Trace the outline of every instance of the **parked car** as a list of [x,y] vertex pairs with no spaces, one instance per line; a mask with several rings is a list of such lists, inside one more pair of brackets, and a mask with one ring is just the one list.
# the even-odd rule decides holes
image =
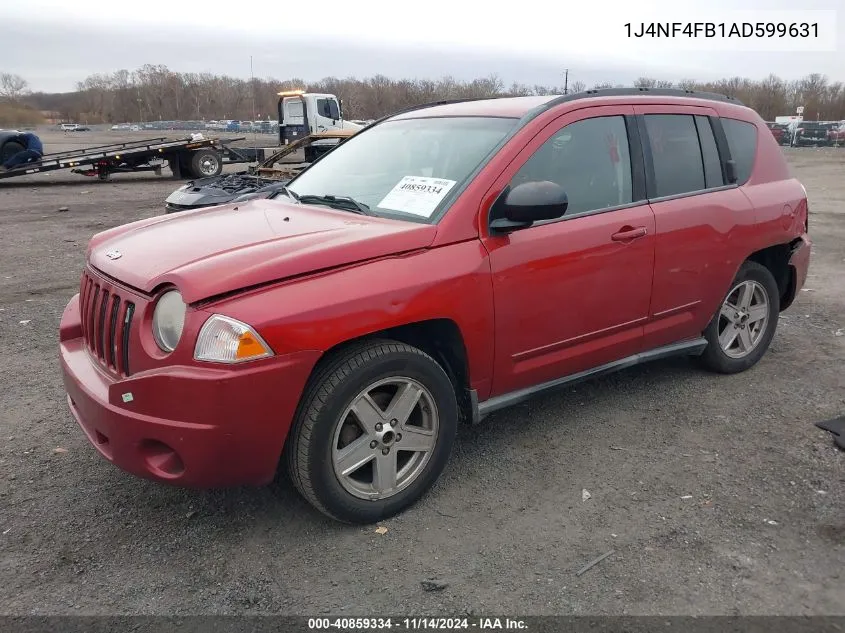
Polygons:
[[19,135],[21,134],[21,130],[4,129],[0,131],[0,165],[16,154],[26,149],[19,139]]
[[845,143],[845,121],[841,121],[833,125],[832,125],[828,132],[828,137],[831,143],[831,144],[838,145]]
[[781,145],[789,144],[789,125],[787,124],[772,122],[767,122],[766,124],[769,128],[776,141]]
[[68,132],[77,132],[90,131],[90,127],[76,123],[64,123],[60,125],[60,130]]
[[807,196],[759,114],[728,97],[683,91],[610,89],[566,95],[460,101],[415,107],[376,122],[306,168],[272,199],[261,198],[141,220],[104,231],[90,239],[79,289],[65,308],[59,327],[60,362],[70,410],[102,457],[133,474],[173,485],[207,487],[268,484],[282,466],[312,506],[342,522],[368,523],[393,515],[417,501],[438,478],[448,461],[459,422],[477,422],[492,412],[555,388],[655,359],[690,355],[709,370],[729,375],[754,368],[769,347],[781,312],[791,305],[805,282],[810,256]]
[[792,141],[792,145],[797,147],[806,146],[824,146],[831,145],[832,141],[829,135],[829,131],[833,130],[833,124],[824,122],[808,121],[802,121],[796,128]]

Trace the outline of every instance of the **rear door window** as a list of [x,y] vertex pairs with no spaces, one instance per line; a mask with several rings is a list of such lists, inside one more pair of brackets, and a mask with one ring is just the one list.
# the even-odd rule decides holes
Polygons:
[[656,197],[664,197],[699,191],[706,188],[705,172],[701,146],[695,121],[693,115],[663,114],[649,114],[644,117],[652,153],[656,191]]

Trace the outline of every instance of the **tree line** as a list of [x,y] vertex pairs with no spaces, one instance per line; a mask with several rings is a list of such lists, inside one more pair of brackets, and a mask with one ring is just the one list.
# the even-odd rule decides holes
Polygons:
[[[152,120],[277,119],[277,94],[280,90],[295,89],[335,94],[342,99],[345,117],[349,119],[368,119],[377,118],[403,108],[441,99],[557,94],[564,93],[564,86],[546,86],[515,83],[507,85],[496,75],[464,81],[449,77],[437,79],[394,79],[379,75],[363,78],[327,78],[311,82],[296,78],[281,80],[272,78],[247,80],[224,75],[176,72],[163,65],[147,64],[133,71],[123,69],[107,74],[94,74],[77,83],[76,91],[64,93],[30,92],[25,78],[9,73],[0,73],[0,125],[33,124],[43,121],[41,111],[54,112],[61,120],[92,124],[101,123],[143,122]],[[716,92],[735,97],[759,112],[764,119],[773,120],[776,116],[794,114],[797,106],[803,106],[805,119],[845,120],[845,83],[829,81],[825,75],[814,73],[797,80],[787,81],[773,74],[761,80],[734,77],[712,82],[699,82],[692,79],[672,82],[642,76],[632,84],[637,87],[674,88]],[[588,86],[583,81],[574,81],[565,88],[570,93],[592,88],[623,87],[607,83]]]

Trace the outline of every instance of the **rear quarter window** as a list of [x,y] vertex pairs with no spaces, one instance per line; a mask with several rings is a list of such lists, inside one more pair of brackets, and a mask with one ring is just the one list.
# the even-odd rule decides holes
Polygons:
[[737,184],[742,185],[748,181],[753,169],[757,145],[757,128],[754,124],[744,121],[726,118],[722,118],[721,121],[727,140],[731,157],[736,162]]

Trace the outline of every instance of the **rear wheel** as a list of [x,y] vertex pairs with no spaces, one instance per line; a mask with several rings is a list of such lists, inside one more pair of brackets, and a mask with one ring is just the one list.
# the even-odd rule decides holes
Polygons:
[[416,502],[438,478],[447,463],[456,433],[458,410],[453,385],[441,366],[421,350],[395,341],[381,340],[359,346],[333,358],[315,378],[304,396],[288,442],[287,463],[292,480],[301,494],[319,510],[337,520],[353,523],[370,523],[396,514]]
[[217,151],[209,149],[202,149],[192,153],[190,160],[190,172],[196,178],[201,178],[215,176],[219,175],[222,171],[222,162],[220,154]]
[[747,370],[756,364],[766,352],[775,333],[780,311],[778,286],[771,272],[766,267],[750,261],[743,264],[720,308],[704,332],[708,345],[700,359],[708,369],[721,373],[735,373]]

